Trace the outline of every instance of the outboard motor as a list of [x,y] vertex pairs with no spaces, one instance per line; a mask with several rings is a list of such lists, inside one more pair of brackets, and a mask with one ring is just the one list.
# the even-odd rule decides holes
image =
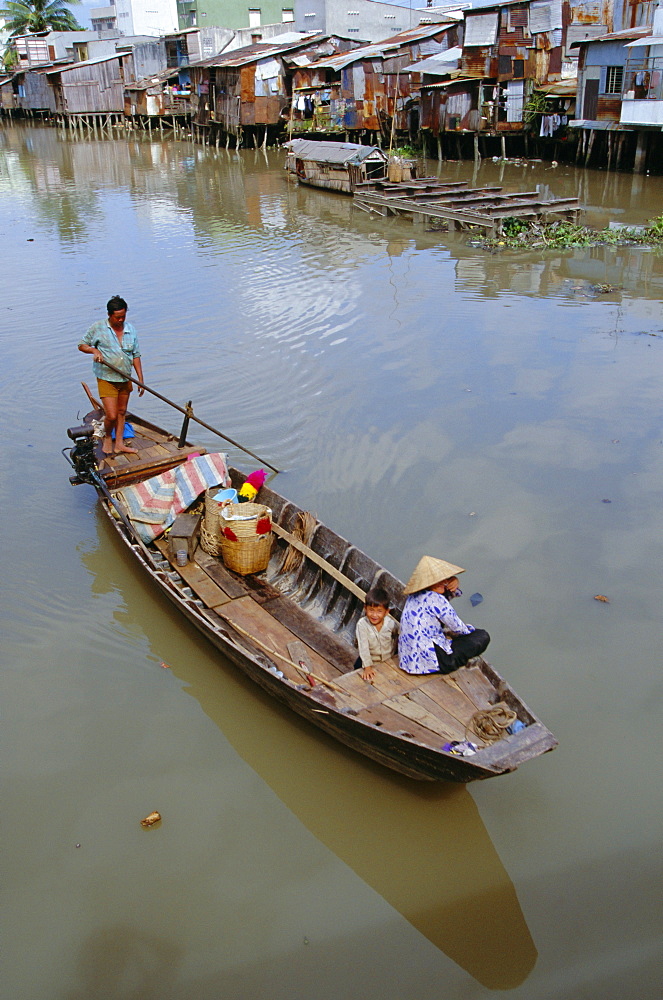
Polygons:
[[76,471],[76,475],[70,477],[71,484],[92,483],[97,470],[97,465],[95,455],[95,447],[94,430],[91,425],[86,424],[67,429],[67,435],[75,443],[68,453],[70,462]]

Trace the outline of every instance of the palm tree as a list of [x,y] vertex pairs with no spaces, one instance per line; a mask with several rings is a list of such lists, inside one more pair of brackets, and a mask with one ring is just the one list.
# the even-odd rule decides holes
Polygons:
[[80,4],[81,0],[46,0],[6,0],[4,7],[0,8],[0,16],[5,22],[5,30],[10,32],[10,36],[51,30],[66,31],[82,30],[75,17],[67,6]]

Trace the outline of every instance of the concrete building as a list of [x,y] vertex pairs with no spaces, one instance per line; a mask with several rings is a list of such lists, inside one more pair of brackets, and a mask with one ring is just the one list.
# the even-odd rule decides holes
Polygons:
[[180,28],[196,26],[217,26],[234,29],[249,28],[259,29],[262,25],[281,23],[291,24],[295,19],[294,0],[177,0]]
[[117,27],[122,34],[129,35],[138,35],[161,36],[178,30],[179,24],[178,19],[177,0],[115,0]]

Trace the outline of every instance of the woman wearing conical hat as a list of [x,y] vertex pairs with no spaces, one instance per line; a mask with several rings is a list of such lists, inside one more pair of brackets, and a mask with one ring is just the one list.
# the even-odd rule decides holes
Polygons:
[[449,598],[460,595],[457,576],[465,570],[432,556],[424,556],[419,562],[403,592],[408,596],[401,616],[399,646],[399,666],[406,672],[415,674],[448,673],[466,664],[470,659],[483,653],[491,639],[487,632],[464,623],[451,606]]

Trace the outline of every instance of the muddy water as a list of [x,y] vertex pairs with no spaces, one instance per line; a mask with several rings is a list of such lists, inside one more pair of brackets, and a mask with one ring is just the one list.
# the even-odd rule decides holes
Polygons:
[[[663,699],[660,658],[663,317],[663,257],[630,248],[486,255],[461,236],[356,212],[347,198],[288,186],[279,152],[208,150],[176,142],[68,140],[54,130],[5,126],[0,134],[0,232],[2,236],[2,648],[5,851],[5,996],[20,1000],[110,998],[404,998],[466,1000],[501,990],[521,999],[659,997],[660,712]],[[467,567],[459,614],[492,633],[491,658],[560,739],[559,749],[510,776],[470,787],[420,785],[391,775],[331,742],[262,697],[146,587],[99,517],[91,490],[68,486],[64,432],[86,408],[79,381],[90,380],[89,364],[74,344],[113,293],[124,294],[141,337],[147,382],[182,404],[191,397],[203,417],[284,470],[274,484],[406,579],[419,556],[430,551]],[[580,193],[590,224],[640,223],[663,211],[663,181],[651,178],[489,162],[480,165],[428,163],[429,170],[524,191],[541,184],[558,196]],[[172,422],[164,404],[144,397],[139,410],[160,424]],[[138,821],[157,808],[163,824],[145,832]]]

